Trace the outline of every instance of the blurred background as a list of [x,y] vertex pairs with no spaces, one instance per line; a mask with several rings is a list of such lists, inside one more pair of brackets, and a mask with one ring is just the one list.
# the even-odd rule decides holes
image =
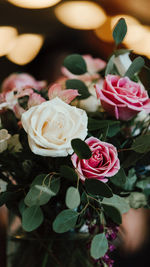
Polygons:
[[[123,42],[122,47],[133,50],[131,57],[134,57],[139,54],[144,56],[147,66],[150,66],[150,0],[94,0],[90,1],[52,0],[0,0],[0,82],[13,72],[27,72],[31,74],[38,80],[48,80],[49,83],[55,81],[60,75],[60,67],[66,55],[72,53],[91,54],[94,56],[107,60],[114,48],[114,43],[112,37],[112,29],[120,17],[125,17],[128,27],[128,32],[126,37]],[[126,216],[122,236],[124,244],[120,252],[115,254],[116,260],[115,267],[131,266],[133,267],[150,266],[149,253],[149,216],[142,210]],[[3,209],[0,221],[1,229],[0,240],[5,239],[5,232],[7,220]],[[5,246],[0,242],[0,267],[5,266],[5,264],[2,265],[2,259],[5,255]],[[150,75],[145,71],[143,75],[146,84],[150,84]],[[148,262],[144,265],[143,259]]]

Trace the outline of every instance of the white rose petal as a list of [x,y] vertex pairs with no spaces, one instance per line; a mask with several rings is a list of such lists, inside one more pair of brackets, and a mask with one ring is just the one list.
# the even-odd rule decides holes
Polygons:
[[114,58],[114,63],[117,69],[121,76],[125,76],[124,75],[132,63],[132,61],[130,59],[128,51],[127,53],[120,55]]
[[87,134],[87,123],[88,119],[85,111],[71,106],[67,104],[57,97],[49,101],[43,102],[42,104],[32,107],[22,115],[22,124],[24,128],[28,135],[29,145],[33,153],[44,156],[59,157],[66,156],[73,153],[71,145],[71,140],[75,138],[79,138],[84,140]]

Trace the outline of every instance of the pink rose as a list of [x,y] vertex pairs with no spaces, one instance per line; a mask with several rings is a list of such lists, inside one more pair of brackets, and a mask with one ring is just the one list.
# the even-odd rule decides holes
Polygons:
[[148,96],[147,92],[141,84],[132,81],[127,77],[122,77],[115,75],[106,75],[105,80],[103,85],[103,89],[100,89],[98,85],[96,85],[96,88],[97,96],[100,100],[102,105],[105,110],[117,119],[124,120],[129,120],[133,117],[139,112],[145,110],[148,114],[150,111],[150,100]]
[[15,87],[18,91],[22,91],[20,90],[28,88],[33,88],[37,90],[40,90],[46,86],[46,82],[44,81],[37,81],[30,75],[26,73],[23,73],[19,74],[15,73],[13,74],[12,74],[5,79],[2,84],[2,92],[7,92],[13,90]]
[[119,162],[117,151],[115,147],[111,144],[104,142],[103,142],[98,139],[94,137],[91,137],[85,140],[92,152],[92,155],[90,159],[79,159],[77,155],[74,153],[71,158],[72,162],[78,173],[81,180],[85,181],[86,177],[88,179],[96,179],[100,180],[104,182],[106,182],[109,180],[105,177],[111,177],[115,175],[118,171],[120,168],[120,160]]

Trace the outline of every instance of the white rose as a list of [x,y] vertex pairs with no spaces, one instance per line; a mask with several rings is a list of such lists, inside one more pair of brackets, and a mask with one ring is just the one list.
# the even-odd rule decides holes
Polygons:
[[7,149],[8,142],[8,138],[9,139],[11,135],[7,133],[9,132],[5,129],[1,129],[0,132],[0,153],[1,153]]
[[29,145],[33,153],[44,156],[59,157],[63,157],[73,153],[71,145],[71,140],[75,138],[79,138],[84,140],[87,135],[87,123],[88,119],[85,111],[71,106],[67,104],[57,97],[53,99],[45,102],[39,105],[32,107],[21,116],[22,124],[24,128],[28,135]]
[[125,76],[124,75],[132,63],[132,62],[129,56],[129,55],[128,51],[127,53],[120,55],[114,58],[114,63],[121,76]]

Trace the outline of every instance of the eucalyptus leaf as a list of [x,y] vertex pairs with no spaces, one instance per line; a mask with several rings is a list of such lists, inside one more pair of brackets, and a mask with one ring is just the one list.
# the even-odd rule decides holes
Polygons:
[[61,165],[60,170],[60,174],[61,176],[66,178],[70,180],[77,181],[78,180],[78,176],[74,169],[66,165]]
[[66,201],[66,206],[71,209],[75,209],[79,206],[80,202],[80,197],[79,190],[77,188],[73,187],[69,187],[66,194],[66,198],[65,203]]
[[43,213],[40,207],[38,206],[34,206],[30,207],[27,207],[24,211],[22,215],[22,225],[24,230],[28,232],[30,232],[38,228],[42,223],[44,219]]
[[141,188],[139,189],[145,190],[146,188],[150,188],[150,177],[145,177],[147,178],[140,180],[142,181],[138,181],[136,184],[136,187]]
[[117,195],[113,194],[114,195],[110,198],[104,198],[101,203],[104,204],[108,205],[113,206],[119,210],[121,214],[125,213],[129,211],[130,207],[124,198],[121,197]]
[[105,212],[108,216],[109,217],[116,223],[118,224],[118,225],[122,223],[122,217],[120,212],[119,209],[113,206],[104,204],[102,205],[103,207]]
[[108,249],[108,242],[106,237],[104,233],[99,234],[95,235],[93,239],[92,239],[90,251],[91,257],[95,258],[93,259],[98,259],[104,256]]
[[124,168],[120,168],[120,169],[117,173],[117,174],[111,177],[110,176],[110,181],[117,186],[122,188],[122,185],[126,183],[126,175],[123,169]]
[[54,221],[52,227],[53,225],[53,230],[57,233],[64,233],[68,231],[73,228],[76,224],[79,214],[75,211],[70,209],[65,209],[67,210],[64,210],[58,214]]
[[142,135],[136,138],[132,145],[131,149],[132,149],[137,152],[140,153],[145,153],[149,151],[150,151],[150,134],[146,134],[148,135]]
[[109,75],[107,74],[112,74],[114,70],[114,60],[115,56],[113,55],[112,55],[109,60],[107,64],[105,72],[105,76]]
[[126,198],[126,199],[128,202],[131,208],[136,209],[146,206],[147,202],[146,197],[143,193],[137,192],[132,192],[129,197]]
[[130,169],[127,178],[126,176],[126,180],[125,184],[122,185],[122,188],[127,191],[131,191],[134,187],[135,183],[137,179],[136,172],[135,174],[135,169],[133,168],[131,169]]
[[114,126],[115,127],[118,125],[120,125],[120,123],[118,120],[117,122],[112,120],[100,120],[94,119],[89,117],[88,120],[88,130],[91,131],[102,129],[108,126],[109,124],[109,129]]
[[113,194],[111,188],[105,183],[95,179],[86,179],[85,182],[85,186],[88,192],[93,195],[98,195],[100,196],[109,198],[113,196]]
[[127,26],[126,22],[124,18],[120,18],[113,31],[113,38],[116,44],[116,45],[120,44],[123,40],[127,32]]
[[76,75],[80,75],[85,73],[87,72],[87,68],[86,63],[84,59],[81,55],[77,54],[73,54],[68,56],[64,59],[64,61],[63,65],[72,73]]
[[142,68],[143,67],[144,67],[145,62],[143,58],[140,56],[136,58],[132,61],[132,63],[126,72],[124,76],[126,76],[130,78],[131,79],[133,79],[135,74],[137,74]]
[[74,151],[80,159],[87,159],[91,158],[92,154],[92,153],[89,147],[85,142],[78,138],[74,139],[71,142],[72,147]]
[[88,98],[91,94],[89,92],[88,88],[84,82],[80,80],[76,79],[70,79],[66,81],[66,88],[69,89],[73,89],[78,90],[79,95],[80,93],[80,95],[76,98],[80,100]]

